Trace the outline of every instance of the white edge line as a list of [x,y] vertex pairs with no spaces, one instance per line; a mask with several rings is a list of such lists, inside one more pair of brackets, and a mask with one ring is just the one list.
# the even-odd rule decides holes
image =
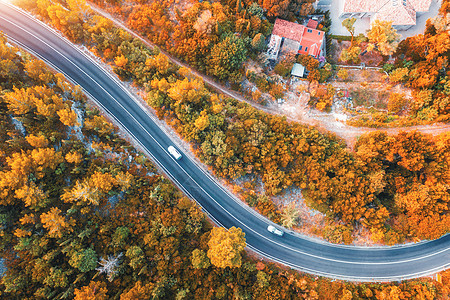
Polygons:
[[[341,263],[378,265],[399,263],[408,262],[425,258],[444,252],[449,249],[440,250],[441,251],[417,258],[408,260],[383,263],[348,262],[346,261],[336,260],[310,254],[279,243],[260,234],[243,223],[231,214],[208,193],[180,166],[178,162],[174,160],[175,162],[192,181],[211,199],[234,219],[239,223],[243,225],[261,237],[289,250],[305,255],[320,259]],[[83,89],[89,97],[99,104],[106,112],[120,123],[121,127],[125,129],[158,164],[164,169],[166,174],[173,179],[180,188],[182,185],[170,174],[166,168],[162,166],[143,144],[105,107],[87,92]],[[65,42],[90,61],[94,63],[99,69],[101,71],[111,79],[132,99],[137,102],[131,94],[124,88],[122,84],[108,73],[102,67],[83,52],[66,41]],[[149,133],[120,103],[101,86],[97,83],[97,85],[117,103],[124,111],[128,113],[141,128],[160,146],[163,151],[167,153],[167,150],[151,135]],[[69,59],[57,50],[30,32],[22,29],[39,40],[64,58],[82,72],[95,83],[97,82]],[[38,54],[22,44],[16,41],[16,43],[27,49],[45,61],[50,65],[59,71],[59,69]],[[221,187],[213,179],[212,182],[230,196],[229,192]],[[211,181],[212,176],[201,168],[199,168]],[[213,219],[216,224],[221,224],[213,217],[207,211],[207,215]],[[182,190],[195,200],[195,198],[183,187]],[[63,72],[61,72],[73,82],[71,83],[77,83],[72,78]],[[264,253],[251,246],[247,246],[260,253]],[[266,257],[274,258],[271,255],[265,253]],[[296,265],[286,262],[283,263],[292,266]],[[343,245],[332,245],[339,248]],[[313,271],[316,273],[322,273],[319,271]],[[148,114],[144,109],[144,113]],[[415,245],[407,245],[412,247]],[[354,246],[346,246],[350,248]],[[170,141],[172,139],[168,136]],[[204,210],[203,206],[201,205],[202,209]],[[58,37],[62,37],[59,34]]]

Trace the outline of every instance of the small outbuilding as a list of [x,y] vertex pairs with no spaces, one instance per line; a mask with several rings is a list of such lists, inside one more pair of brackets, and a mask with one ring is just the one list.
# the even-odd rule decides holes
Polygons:
[[298,77],[303,78],[305,74],[305,67],[302,65],[298,63],[295,63],[293,66],[291,73],[292,76],[294,76]]

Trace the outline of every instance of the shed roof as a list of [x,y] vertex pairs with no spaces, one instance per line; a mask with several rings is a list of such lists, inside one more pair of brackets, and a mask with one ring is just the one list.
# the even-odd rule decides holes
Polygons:
[[291,73],[291,75],[299,77],[303,77],[305,72],[305,67],[303,65],[296,63],[293,66]]

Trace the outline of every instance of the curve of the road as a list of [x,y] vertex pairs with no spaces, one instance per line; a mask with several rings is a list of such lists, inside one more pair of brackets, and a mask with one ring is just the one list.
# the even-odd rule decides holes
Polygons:
[[80,85],[86,94],[94,101],[124,130],[140,145],[155,162],[180,189],[197,202],[214,222],[227,228],[234,226],[240,227],[245,232],[248,248],[269,259],[309,273],[346,280],[365,281],[388,281],[414,278],[435,273],[450,267],[450,234],[437,240],[393,247],[356,247],[335,245],[302,236],[289,231],[282,237],[275,236],[266,230],[269,221],[244,205],[187,156],[178,161],[168,154],[167,147],[174,142],[157,126],[153,120],[137,103],[133,97],[118,80],[105,71],[102,67],[50,28],[23,12],[8,4],[0,2],[0,30],[6,33],[10,41],[41,58],[52,67],[65,75],[74,83]]

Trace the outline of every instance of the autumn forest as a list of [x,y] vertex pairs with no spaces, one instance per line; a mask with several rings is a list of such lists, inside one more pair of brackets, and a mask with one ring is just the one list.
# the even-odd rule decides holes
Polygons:
[[[186,197],[81,91],[39,59],[9,43],[6,35],[0,34],[0,261],[0,299],[381,299],[448,299],[450,295],[450,271],[441,272],[439,281],[430,277],[391,283],[354,283],[310,275],[261,259],[254,253],[245,250],[245,236],[240,228],[216,228],[193,200]],[[328,226],[314,229],[315,236],[333,243],[352,244],[359,232],[364,231],[373,244],[390,245],[436,239],[449,232],[450,172],[450,131],[430,135],[409,129],[393,134],[381,130],[363,133],[351,147],[337,135],[257,108],[260,97],[249,98],[247,103],[221,94],[189,69],[175,64],[167,55],[178,58],[196,70],[239,92],[242,80],[255,80],[270,95],[284,95],[281,83],[243,71],[247,59],[258,60],[277,17],[293,21],[314,13],[313,0],[249,1],[245,0],[193,1],[185,11],[180,10],[180,1],[94,1],[90,3],[83,0],[15,0],[16,4],[58,30],[73,43],[87,48],[121,79],[137,89],[157,117],[169,125],[213,175],[224,181],[243,202],[275,223],[294,230],[301,225],[300,217],[293,207],[279,205],[274,199],[298,187],[307,206],[325,217]],[[448,33],[450,1],[444,0],[437,19],[427,22],[425,33],[402,40],[388,55],[381,54],[387,82],[404,85],[412,90],[411,100],[393,96],[388,105],[411,124],[447,123],[450,110],[450,38]],[[325,85],[337,70],[321,68],[315,59],[300,56],[294,59],[312,69],[308,80]],[[155,46],[150,47],[92,9],[91,5],[106,10]],[[357,120],[353,125],[378,127],[386,121],[386,119]],[[326,110],[332,97],[326,95],[315,100],[313,108]],[[383,42],[369,36],[368,42],[379,52]],[[348,51],[357,51],[363,41],[353,40]],[[328,31],[330,25],[324,22],[321,29]],[[399,113],[406,106],[409,115]]]

